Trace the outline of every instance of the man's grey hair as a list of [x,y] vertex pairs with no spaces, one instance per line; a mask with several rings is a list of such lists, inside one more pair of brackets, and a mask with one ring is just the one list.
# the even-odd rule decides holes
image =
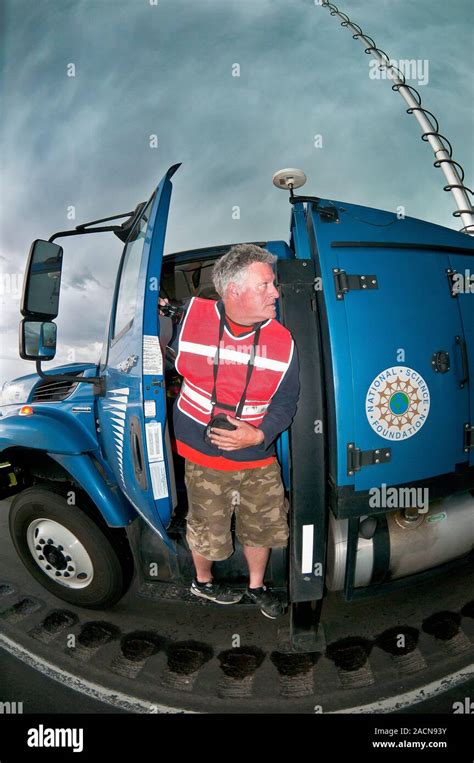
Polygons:
[[217,260],[212,271],[212,278],[214,286],[219,296],[223,297],[230,281],[242,286],[245,281],[248,267],[255,262],[261,262],[272,265],[278,260],[277,256],[258,246],[253,244],[239,244],[231,247],[227,253]]

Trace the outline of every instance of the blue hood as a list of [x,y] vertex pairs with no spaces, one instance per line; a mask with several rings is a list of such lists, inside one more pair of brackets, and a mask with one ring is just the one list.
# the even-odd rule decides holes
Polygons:
[[[37,383],[43,380],[36,373],[31,374],[16,378],[3,384],[0,396],[0,406],[24,404],[28,402],[32,392]],[[45,372],[57,373],[84,372],[88,375],[87,371],[91,370],[95,373],[97,368],[96,364],[90,363],[73,363],[65,365],[54,367],[54,369],[49,369]]]

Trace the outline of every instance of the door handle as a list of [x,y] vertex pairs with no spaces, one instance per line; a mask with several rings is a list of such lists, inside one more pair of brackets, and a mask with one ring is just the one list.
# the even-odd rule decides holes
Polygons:
[[140,450],[140,445],[138,437],[135,431],[132,435],[132,442],[134,461],[135,469],[137,473],[141,474],[143,471],[143,465],[142,456]]
[[456,343],[460,348],[461,353],[462,369],[462,378],[459,383],[459,386],[462,390],[466,384],[469,380],[469,370],[467,350],[466,343],[461,336],[455,336]]
[[137,481],[141,487],[145,490],[147,489],[147,481],[146,472],[144,468],[144,453],[140,423],[137,417],[133,416],[130,421],[130,431],[132,455],[134,470]]

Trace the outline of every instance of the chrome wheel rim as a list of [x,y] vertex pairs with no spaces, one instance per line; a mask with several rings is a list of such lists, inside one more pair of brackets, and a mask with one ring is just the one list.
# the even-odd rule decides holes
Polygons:
[[38,518],[31,523],[27,530],[27,541],[30,552],[35,562],[46,575],[57,583],[67,588],[76,589],[83,589],[90,585],[94,576],[93,563],[86,549],[79,539],[68,529],[56,521],[46,518]]

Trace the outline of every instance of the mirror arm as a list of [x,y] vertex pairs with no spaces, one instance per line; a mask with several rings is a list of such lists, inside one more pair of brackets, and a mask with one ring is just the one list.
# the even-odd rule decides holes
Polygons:
[[74,378],[79,383],[91,383],[97,385],[102,389],[104,382],[104,377],[78,377],[77,374],[56,374],[52,373],[48,374],[44,373],[41,367],[41,361],[37,359],[36,362],[36,369],[37,373],[41,378],[54,381],[58,380],[66,380],[68,381]]
[[65,237],[78,235],[82,235],[91,233],[108,232],[113,232],[121,230],[121,226],[103,226],[101,227],[85,229],[76,229],[68,231],[61,231],[54,234],[47,240],[51,243],[56,239],[60,237]]
[[[134,211],[95,220],[76,226],[74,230],[56,232],[48,241],[52,244],[56,238],[77,235],[81,235],[89,233],[110,232],[115,232],[124,233],[124,225],[127,232],[133,225],[140,215],[146,205],[146,202],[141,202]],[[112,220],[120,219],[123,218],[129,218],[121,225],[115,225],[94,227],[89,226],[97,226],[98,223],[106,222]]]
[[109,221],[126,217],[131,218],[135,214],[135,210],[127,213],[119,214],[112,216],[95,220],[85,223],[76,226],[76,230],[82,230],[90,226],[96,225],[100,223],[107,222]]

